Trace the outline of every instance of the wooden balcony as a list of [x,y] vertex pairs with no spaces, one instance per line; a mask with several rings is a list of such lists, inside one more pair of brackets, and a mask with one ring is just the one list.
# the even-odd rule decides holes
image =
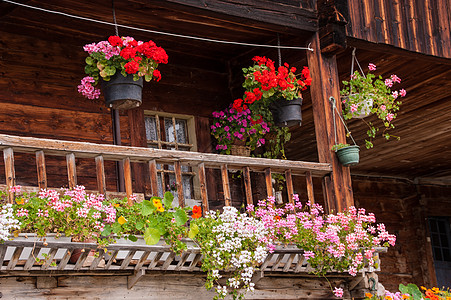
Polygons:
[[309,162],[220,155],[216,154],[183,151],[109,145],[15,136],[0,134],[0,147],[3,151],[4,157],[6,184],[3,188],[14,186],[21,178],[16,178],[14,158],[14,153],[31,153],[36,155],[36,172],[38,186],[23,186],[24,191],[36,191],[43,188],[48,188],[46,168],[46,156],[61,157],[66,160],[67,170],[67,187],[72,188],[77,185],[77,171],[76,158],[91,159],[95,161],[97,182],[97,191],[103,194],[117,195],[117,191],[108,191],[105,178],[105,161],[117,161],[123,163],[123,176],[125,184],[125,195],[129,197],[133,192],[131,163],[135,162],[147,164],[149,171],[149,181],[153,195],[158,194],[158,180],[159,172],[156,166],[163,164],[172,165],[176,181],[176,193],[180,206],[184,206],[185,202],[182,184],[182,167],[187,166],[191,167],[198,179],[200,188],[200,200],[204,211],[209,210],[208,188],[206,174],[206,169],[215,169],[220,170],[224,205],[231,205],[231,189],[229,181],[229,172],[239,170],[243,171],[242,177],[246,204],[255,202],[252,195],[251,174],[258,173],[263,173],[267,196],[274,196],[272,174],[283,174],[286,183],[287,199],[294,193],[293,184],[293,176],[305,178],[306,186],[305,193],[310,201],[314,202],[312,177],[321,177],[332,172],[332,168],[329,164]]

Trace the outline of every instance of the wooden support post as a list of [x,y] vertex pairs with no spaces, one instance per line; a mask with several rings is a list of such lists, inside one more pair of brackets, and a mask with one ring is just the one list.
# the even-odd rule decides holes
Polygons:
[[231,206],[231,197],[229,179],[228,174],[228,170],[227,165],[223,164],[222,166],[221,164],[221,173],[223,189],[224,194],[225,206]]
[[207,189],[207,185],[205,169],[205,165],[206,164],[202,163],[198,165],[198,170],[200,186],[200,190],[202,202],[203,210],[202,209],[204,217],[206,213],[209,210],[208,196]]
[[308,171],[305,173],[306,177],[306,182],[308,199],[312,204],[315,203],[314,195],[313,182],[312,175],[310,171]]
[[272,175],[271,170],[270,168],[266,168],[265,171],[265,178],[267,194],[268,197],[272,197],[274,196],[272,182]]
[[182,180],[182,176],[181,165],[180,161],[176,161],[174,164],[175,175],[177,190],[177,192],[179,204],[180,207],[184,207],[185,205],[184,198],[184,194]]
[[125,188],[126,194],[128,201],[128,205],[131,206],[133,205],[133,202],[131,198],[132,194],[133,194],[132,185],[131,167],[130,158],[129,159],[128,157],[123,160],[124,176]]
[[154,160],[152,160],[148,162],[149,166],[150,182],[151,187],[151,191],[153,196],[158,196],[158,187],[157,172],[156,161]]
[[290,169],[285,171],[285,177],[287,189],[288,199],[289,203],[295,204],[294,203],[293,195],[294,193],[292,177],[292,173]]
[[77,181],[76,166],[75,157],[74,153],[71,153],[66,155],[67,170],[68,176],[68,185],[70,189],[72,189],[77,185]]
[[96,165],[97,183],[98,189],[100,194],[106,195],[106,184],[105,175],[104,164],[104,160],[103,156],[100,155],[95,158]]
[[16,185],[15,171],[14,162],[14,156],[13,149],[11,148],[7,148],[3,150],[5,167],[6,184],[8,188],[9,193],[8,195],[8,199],[9,203],[13,203],[14,199],[14,194],[15,193],[11,192],[11,188]]
[[[344,128],[337,117],[334,127],[332,105],[328,98],[333,97],[339,102],[340,98],[339,91],[339,80],[336,60],[336,56],[326,56],[322,54],[319,39],[318,33],[315,33],[309,42],[314,51],[307,51],[308,64],[311,72],[312,80],[311,90],[313,111],[318,152],[320,162],[332,164],[333,172],[329,181],[324,181],[326,200],[326,205],[335,212],[341,212],[346,208],[354,204],[352,189],[351,178],[349,168],[344,167],[339,163],[335,154],[331,149],[335,142],[334,138],[335,136],[334,128],[337,128],[338,143],[345,143],[346,140]],[[342,106],[338,105],[339,112]]]
[[38,183],[39,189],[45,189],[48,187],[47,186],[46,165],[44,152],[42,150],[36,152],[36,161],[37,171]]
[[244,186],[245,190],[246,200],[247,205],[252,204],[253,204],[252,188],[251,185],[250,169],[249,167],[245,167],[243,168],[244,182]]

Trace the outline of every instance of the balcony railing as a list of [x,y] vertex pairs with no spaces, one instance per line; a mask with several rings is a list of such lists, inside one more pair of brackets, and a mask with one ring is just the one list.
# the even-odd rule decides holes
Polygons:
[[[15,136],[0,134],[0,147],[3,151],[5,168],[6,184],[3,188],[8,188],[16,185],[14,153],[31,153],[36,155],[37,181],[38,187],[23,186],[24,191],[30,191],[47,188],[46,156],[65,157],[67,168],[67,179],[68,187],[73,189],[77,184],[76,158],[89,159],[95,160],[97,184],[97,190],[104,194],[115,194],[115,191],[107,191],[105,176],[105,161],[118,161],[123,163],[123,176],[125,184],[125,194],[129,199],[133,192],[131,162],[146,163],[149,170],[149,179],[151,190],[154,195],[158,194],[158,164],[168,164],[173,166],[176,182],[176,186],[179,205],[183,207],[185,203],[184,194],[182,186],[182,166],[194,167],[196,171],[200,185],[200,198],[204,212],[209,210],[208,188],[206,174],[207,168],[220,170],[222,186],[224,197],[224,205],[231,205],[231,189],[229,181],[229,171],[241,170],[245,197],[247,205],[253,202],[251,179],[251,173],[264,173],[266,192],[268,196],[274,196],[272,174],[280,174],[284,175],[289,200],[294,192],[293,185],[293,176],[303,176],[306,181],[306,193],[310,202],[315,202],[312,176],[321,177],[331,172],[332,168],[329,164],[321,163],[260,158],[244,157],[183,151],[110,145]],[[12,201],[12,194],[9,201]]]

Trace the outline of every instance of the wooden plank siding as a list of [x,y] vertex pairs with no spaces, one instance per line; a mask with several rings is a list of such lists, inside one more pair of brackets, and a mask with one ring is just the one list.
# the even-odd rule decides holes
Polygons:
[[375,43],[381,43],[390,45],[412,51],[440,57],[451,58],[451,3],[447,0],[348,0],[349,16],[349,22],[347,28],[347,36]]

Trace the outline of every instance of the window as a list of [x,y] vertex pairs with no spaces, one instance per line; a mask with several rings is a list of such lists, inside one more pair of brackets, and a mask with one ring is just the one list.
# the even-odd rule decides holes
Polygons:
[[450,287],[449,284],[451,281],[451,242],[450,223],[448,217],[429,217],[428,220],[431,238],[431,243],[434,260],[437,281],[437,285],[441,287],[443,286]]
[[[169,114],[158,112],[147,112],[145,119],[146,137],[148,147],[162,149],[188,151],[197,151],[196,145],[194,120],[193,116]],[[157,164],[158,176],[158,186],[159,196],[163,196],[165,191],[172,191],[175,198],[179,198],[175,191],[176,183],[174,169],[174,165]],[[182,166],[182,181],[184,196],[185,199],[192,199],[196,198],[194,188],[195,174],[190,166]]]

